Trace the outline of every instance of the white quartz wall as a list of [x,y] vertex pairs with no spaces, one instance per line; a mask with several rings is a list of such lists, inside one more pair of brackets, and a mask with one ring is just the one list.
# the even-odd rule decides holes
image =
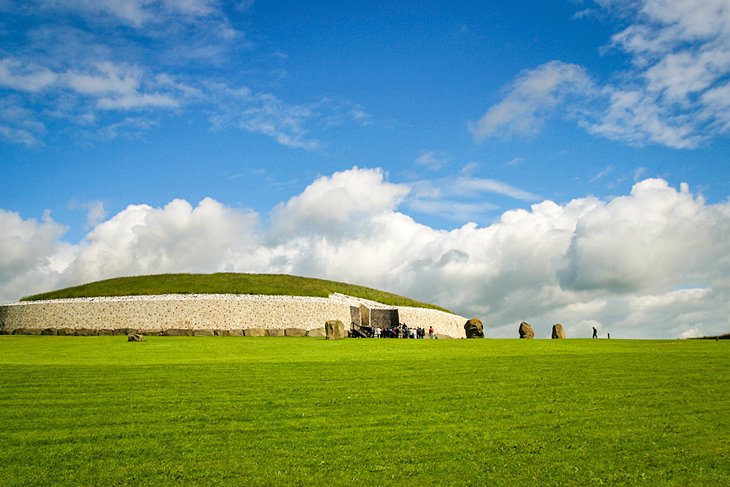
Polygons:
[[398,307],[400,321],[407,324],[410,327],[420,327],[427,330],[433,325],[434,331],[437,335],[443,335],[454,338],[466,338],[464,327],[467,319],[461,316],[431,309],[411,307]]
[[[295,328],[309,330],[322,328],[325,321],[334,319],[342,321],[348,329],[351,320],[350,306],[357,302],[356,298],[337,295],[327,298],[276,296],[227,295],[165,295],[161,296],[138,296],[107,298],[87,298],[24,302],[0,306],[0,326],[7,332],[17,328],[113,329],[128,328],[142,331],[156,331],[168,329],[193,329],[236,330],[254,328],[276,329]],[[412,326],[433,327],[436,333],[453,337],[463,337],[465,318],[440,311],[399,306],[400,321]]]

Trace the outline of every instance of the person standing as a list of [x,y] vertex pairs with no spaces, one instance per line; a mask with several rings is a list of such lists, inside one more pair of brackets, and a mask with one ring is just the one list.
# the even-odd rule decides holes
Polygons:
[[429,339],[433,339],[434,333],[433,327],[431,326],[429,326]]
[[593,333],[592,338],[598,338],[597,331],[596,327],[595,326],[591,329],[593,329]]

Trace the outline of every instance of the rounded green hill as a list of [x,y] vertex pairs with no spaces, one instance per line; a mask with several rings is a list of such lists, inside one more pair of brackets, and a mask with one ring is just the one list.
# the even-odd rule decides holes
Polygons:
[[394,294],[362,286],[326,280],[289,275],[272,274],[215,273],[213,274],[169,274],[121,277],[99,281],[22,298],[21,301],[31,301],[74,298],[154,295],[173,294],[228,294],[251,295],[277,295],[319,297],[327,297],[334,293],[338,293],[395,306],[408,306],[441,310],[450,313],[447,309]]

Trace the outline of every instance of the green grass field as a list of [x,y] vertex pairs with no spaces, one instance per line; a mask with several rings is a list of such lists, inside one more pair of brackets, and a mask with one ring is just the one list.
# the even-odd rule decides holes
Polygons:
[[333,342],[312,338],[150,337],[143,343],[126,343],[126,337],[0,336],[0,477],[2,485],[343,485],[688,485],[730,485],[730,341],[517,340],[345,340]]
[[436,305],[421,302],[395,294],[366,287],[333,281],[289,275],[275,274],[216,273],[212,274],[168,274],[122,277],[104,280],[73,287],[25,297],[20,300],[25,301],[86,297],[179,294],[246,294],[327,297],[333,293],[339,293],[371,300],[395,306],[406,306],[421,307],[449,311]]

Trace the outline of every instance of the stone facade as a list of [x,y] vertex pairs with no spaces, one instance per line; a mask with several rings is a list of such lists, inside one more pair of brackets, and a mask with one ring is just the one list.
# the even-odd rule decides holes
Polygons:
[[341,320],[349,330],[349,324],[356,319],[352,308],[367,309],[367,317],[362,316],[361,323],[369,322],[371,315],[386,317],[395,316],[410,327],[433,327],[436,333],[446,337],[460,338],[464,336],[463,325],[465,318],[453,314],[423,308],[401,307],[394,308],[378,303],[342,295],[335,294],[327,298],[280,296],[239,295],[177,295],[86,298],[24,302],[0,306],[0,332],[7,334],[24,330],[65,330],[65,334],[73,334],[78,330],[86,330],[95,334],[120,330],[132,330],[143,334],[164,333],[168,330],[191,330],[193,334],[242,334],[250,337],[248,330],[272,330],[267,335],[286,334],[286,330],[298,329],[297,336],[303,332],[317,336],[327,320]]

